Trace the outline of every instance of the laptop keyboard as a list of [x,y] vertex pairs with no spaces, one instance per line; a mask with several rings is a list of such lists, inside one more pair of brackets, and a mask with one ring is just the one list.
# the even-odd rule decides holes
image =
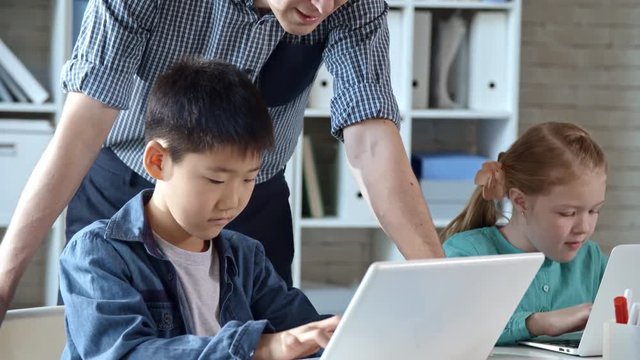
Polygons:
[[566,340],[561,340],[545,341],[545,343],[561,347],[578,349],[577,348],[579,347],[580,341],[579,339],[570,339]]

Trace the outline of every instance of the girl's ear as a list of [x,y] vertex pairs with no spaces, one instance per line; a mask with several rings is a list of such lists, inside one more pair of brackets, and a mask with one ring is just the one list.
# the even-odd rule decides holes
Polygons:
[[152,140],[147,143],[143,156],[143,164],[145,169],[150,176],[157,180],[164,180],[164,173],[163,171],[170,159],[167,149],[157,140]]
[[524,214],[527,210],[527,195],[525,194],[517,188],[510,188],[508,192],[508,196],[512,203],[514,208],[514,212],[521,214]]

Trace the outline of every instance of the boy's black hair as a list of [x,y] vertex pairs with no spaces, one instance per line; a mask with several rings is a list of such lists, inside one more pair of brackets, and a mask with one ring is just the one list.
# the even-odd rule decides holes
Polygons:
[[164,139],[172,160],[178,162],[188,153],[200,153],[228,146],[236,148],[243,154],[261,154],[272,147],[274,142],[272,121],[260,94],[248,77],[233,65],[217,60],[208,60],[200,58],[188,58],[177,62],[159,76],[150,92],[145,123],[145,140]]

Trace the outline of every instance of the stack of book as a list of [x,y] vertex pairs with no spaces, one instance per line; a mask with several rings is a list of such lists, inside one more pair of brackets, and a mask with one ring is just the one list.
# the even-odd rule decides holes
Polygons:
[[33,76],[19,59],[0,38],[0,103],[27,103],[42,104],[49,98],[49,94],[44,88]]

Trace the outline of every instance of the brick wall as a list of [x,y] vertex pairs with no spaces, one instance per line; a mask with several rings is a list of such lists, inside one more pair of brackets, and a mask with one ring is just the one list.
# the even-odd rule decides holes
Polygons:
[[575,122],[589,129],[603,147],[609,160],[609,173],[607,197],[594,238],[607,250],[619,243],[639,243],[640,224],[640,0],[523,0],[521,65],[520,130],[534,123],[551,120]]

